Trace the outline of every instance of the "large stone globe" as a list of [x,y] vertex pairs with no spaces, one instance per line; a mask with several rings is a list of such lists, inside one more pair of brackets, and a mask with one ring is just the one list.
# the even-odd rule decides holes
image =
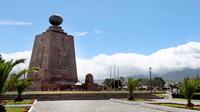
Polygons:
[[61,24],[62,24],[63,20],[61,16],[57,15],[54,15],[50,16],[49,20],[50,24],[57,26]]

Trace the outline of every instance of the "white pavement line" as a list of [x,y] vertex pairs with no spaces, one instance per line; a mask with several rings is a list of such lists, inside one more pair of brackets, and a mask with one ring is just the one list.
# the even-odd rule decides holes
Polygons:
[[37,100],[38,99],[36,99],[29,110],[27,111],[29,112],[33,112],[34,108],[35,104],[36,106]]

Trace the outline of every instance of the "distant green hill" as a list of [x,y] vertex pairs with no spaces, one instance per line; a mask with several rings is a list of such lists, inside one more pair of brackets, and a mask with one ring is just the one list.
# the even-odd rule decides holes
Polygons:
[[[149,74],[136,74],[138,75],[128,76],[127,75],[126,79],[129,78],[139,79],[142,78],[150,78]],[[152,78],[156,77],[160,77],[159,76],[158,74],[152,74]]]
[[187,68],[185,69],[184,69],[180,71],[174,71],[166,74],[161,77],[164,78],[166,80],[175,80],[180,81],[184,79],[186,77],[196,78],[199,73],[199,77],[200,75],[200,68],[198,69],[191,69]]
[[[152,74],[152,78],[157,77],[161,77],[166,80],[182,81],[183,79],[187,77],[196,78],[199,73],[199,78],[200,76],[200,68],[198,69],[191,69],[187,68],[179,71],[175,71],[167,73],[164,75]],[[149,74],[139,74],[135,75],[132,75],[125,77],[126,79],[129,78],[137,78],[135,79],[144,78],[149,78]]]

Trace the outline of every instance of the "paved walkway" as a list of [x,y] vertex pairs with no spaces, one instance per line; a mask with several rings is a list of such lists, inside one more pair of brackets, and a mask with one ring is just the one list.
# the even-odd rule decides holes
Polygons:
[[130,104],[118,102],[110,100],[70,100],[68,101],[38,101],[35,106],[35,108],[31,111],[34,112],[165,112],[167,111],[163,111],[150,108],[144,107],[139,104]]
[[31,112],[197,112],[197,111],[185,109],[175,108],[163,106],[155,105],[142,102],[133,102],[122,100],[113,99],[109,100],[75,100],[57,101],[39,101],[36,103],[34,105]]
[[164,106],[157,105],[151,104],[149,104],[153,102],[133,102],[122,100],[113,99],[113,100],[110,101],[126,104],[133,105],[135,104],[136,106],[136,104],[140,106],[141,107],[149,108],[162,111],[163,112],[198,112],[200,111],[186,109],[176,108]]

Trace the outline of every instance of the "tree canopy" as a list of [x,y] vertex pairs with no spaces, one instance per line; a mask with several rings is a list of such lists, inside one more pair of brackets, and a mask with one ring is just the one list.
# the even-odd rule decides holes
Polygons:
[[165,84],[164,78],[163,80],[161,77],[155,77],[152,81],[152,85],[155,87],[159,87],[161,90],[162,86],[163,88]]

